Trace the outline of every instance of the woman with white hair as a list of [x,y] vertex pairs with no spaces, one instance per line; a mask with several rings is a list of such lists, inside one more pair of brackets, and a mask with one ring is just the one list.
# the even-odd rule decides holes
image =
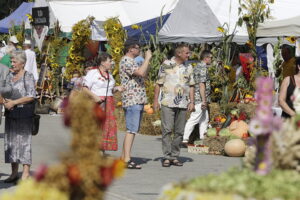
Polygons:
[[19,179],[18,174],[19,163],[23,165],[22,179],[27,179],[30,175],[30,166],[32,162],[31,149],[33,114],[33,102],[36,95],[34,78],[32,74],[23,70],[26,62],[26,56],[24,51],[14,51],[11,58],[12,64],[11,72],[8,74],[5,85],[11,85],[11,92],[3,95],[4,99],[5,115],[6,116],[5,123],[4,145],[5,147],[5,163],[11,163],[11,167],[12,171],[10,176],[3,182],[7,183],[14,183]]

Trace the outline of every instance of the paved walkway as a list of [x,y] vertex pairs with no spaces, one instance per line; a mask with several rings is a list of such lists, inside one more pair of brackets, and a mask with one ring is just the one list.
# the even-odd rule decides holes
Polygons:
[[[186,180],[196,176],[204,175],[210,173],[219,173],[233,166],[239,166],[241,162],[239,158],[232,158],[220,156],[197,155],[188,153],[186,149],[182,149],[180,160],[184,162],[184,167],[171,166],[170,168],[165,168],[161,167],[161,141],[160,137],[152,136],[137,135],[134,143],[133,152],[133,159],[138,163],[142,164],[142,170],[126,170],[125,176],[121,179],[115,181],[109,189],[106,194],[105,200],[152,200],[157,199],[162,187],[169,182],[177,182],[181,180]],[[60,116],[42,115],[41,122],[40,133],[33,138],[33,161],[32,172],[36,169],[39,164],[43,163],[51,165],[58,161],[59,154],[68,149],[68,144],[70,139],[69,134],[69,130],[63,127]],[[15,187],[9,184],[4,184],[2,180],[5,179],[10,172],[10,165],[4,164],[3,143],[3,123],[0,127],[0,149],[2,150],[0,154],[0,171],[2,175],[0,182],[0,196],[3,192],[13,190]],[[119,149],[121,145],[125,133],[119,133]],[[107,152],[111,155],[120,156],[120,150],[116,152]]]

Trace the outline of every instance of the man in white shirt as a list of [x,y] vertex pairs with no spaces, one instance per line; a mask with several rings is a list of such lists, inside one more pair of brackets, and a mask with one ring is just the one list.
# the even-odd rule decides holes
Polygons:
[[36,56],[35,52],[31,49],[31,41],[26,39],[25,40],[23,44],[23,47],[25,51],[26,57],[26,63],[24,69],[29,72],[32,73],[36,82],[38,81],[38,74],[37,69]]

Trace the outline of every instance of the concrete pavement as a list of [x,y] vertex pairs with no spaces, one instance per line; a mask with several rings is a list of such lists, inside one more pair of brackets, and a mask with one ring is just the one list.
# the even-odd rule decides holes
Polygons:
[[[184,167],[171,166],[170,168],[165,168],[161,167],[161,138],[157,136],[151,136],[137,135],[134,143],[132,155],[134,161],[142,165],[142,170],[126,170],[124,177],[114,182],[108,190],[106,194],[105,200],[150,200],[157,199],[162,187],[169,182],[177,182],[181,180],[186,180],[194,177],[211,173],[219,173],[233,166],[239,166],[241,162],[239,158],[232,158],[220,156],[214,156],[191,154],[187,152],[187,149],[182,149],[180,160],[184,162]],[[33,159],[32,172],[42,163],[51,165],[58,161],[60,154],[67,150],[70,139],[69,129],[66,129],[62,124],[60,116],[43,115],[41,119],[40,132],[38,135],[33,137]],[[0,171],[2,175],[0,182],[0,196],[3,192],[13,190],[15,187],[9,184],[4,184],[2,180],[5,179],[10,172],[10,165],[4,164],[3,139],[4,125],[0,125],[0,149],[2,149],[0,156]],[[119,151],[106,153],[115,156],[120,156],[124,134],[123,132],[120,132],[118,137],[119,139]]]

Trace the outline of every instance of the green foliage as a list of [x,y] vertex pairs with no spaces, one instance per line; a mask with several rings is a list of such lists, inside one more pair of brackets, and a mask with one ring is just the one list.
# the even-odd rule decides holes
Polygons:
[[259,175],[252,171],[247,169],[240,169],[234,168],[219,175],[211,175],[199,177],[182,184],[182,188],[183,187],[188,190],[195,190],[201,192],[222,193],[227,194],[227,193],[240,195],[246,198],[254,198],[258,200],[284,199],[285,200],[296,200],[300,199],[300,194],[298,190],[300,186],[300,175],[296,171],[282,170],[275,170],[271,171],[268,175],[264,176]]
[[279,83],[281,83],[283,79],[283,74],[281,73],[281,69],[280,67],[283,61],[282,59],[280,45],[281,47],[282,41],[283,40],[279,37],[278,36],[278,41],[274,46],[274,58],[273,65],[276,76],[278,79]]
[[260,23],[264,22],[266,18],[267,19],[270,18],[270,9],[269,4],[275,3],[274,2],[274,0],[239,0],[239,2],[240,6],[238,10],[239,16],[238,25],[241,26],[244,24],[246,25],[250,42],[251,45],[250,45],[253,55],[256,56],[256,35],[259,22]]

